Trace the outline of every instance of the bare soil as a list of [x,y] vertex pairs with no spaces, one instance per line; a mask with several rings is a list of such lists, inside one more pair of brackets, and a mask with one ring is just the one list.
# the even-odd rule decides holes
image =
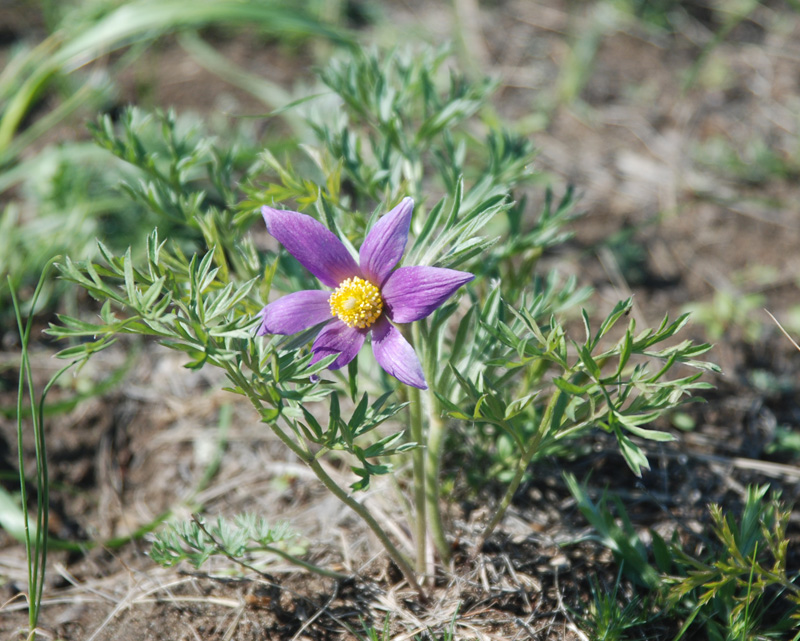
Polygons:
[[[475,555],[471,549],[496,488],[487,488],[477,497],[457,496],[448,514],[457,535],[455,568],[439,576],[431,603],[420,605],[365,528],[322,489],[240,401],[225,393],[214,373],[188,373],[178,356],[152,345],[125,344],[138,355],[120,386],[51,419],[47,426],[53,510],[51,535],[88,544],[84,552],[52,551],[40,626],[47,636],[68,641],[199,639],[349,639],[363,633],[362,621],[381,629],[388,614],[395,639],[455,627],[457,639],[583,639],[578,623],[594,579],[610,590],[618,569],[609,552],[584,537],[589,531],[562,479],[564,470],[586,479],[598,495],[606,486],[622,496],[638,531],[678,532],[689,543],[709,525],[708,504],[714,502],[737,514],[747,485],[769,483],[792,505],[800,495],[799,453],[774,449],[779,432],[800,429],[800,355],[759,308],[743,323],[726,323],[710,358],[724,368],[704,404],[687,408],[696,426],[673,444],[650,448],[652,470],[636,480],[609,440],[593,437],[581,458],[543,460],[519,493],[500,531]],[[495,108],[507,120],[528,121],[564,86],[573,44],[613,18],[585,72],[586,81],[569,105],[557,104],[532,136],[540,151],[536,166],[560,192],[571,182],[583,195],[574,239],[543,263],[597,289],[592,303],[597,317],[622,298],[635,294],[637,321],[650,326],[692,302],[758,294],[776,317],[787,320],[798,303],[800,168],[800,19],[783,2],[765,2],[705,55],[719,23],[701,3],[682,2],[685,22],[679,32],[661,31],[597,13],[595,3],[513,0],[455,2],[458,20],[449,4],[407,0],[384,6],[394,28],[435,41],[461,37],[474,68],[502,78]],[[88,545],[132,533],[166,512],[187,519],[198,505],[209,515],[254,511],[274,521],[289,520],[315,563],[358,576],[348,583],[315,577],[277,561],[263,574],[241,573],[227,561],[214,561],[198,572],[189,567],[160,569],[147,557],[147,540],[136,539],[113,549]],[[264,109],[204,70],[174,43],[147,53],[149,62],[124,84],[122,100],[139,101],[137,86],[150,87],[146,101],[213,116],[220,111]],[[219,47],[241,65],[287,86],[309,80],[311,53],[221,37]],[[26,625],[24,548],[0,531],[0,636],[17,639]],[[61,391],[64,397],[101,381],[126,363],[123,349],[98,356]],[[17,358],[12,328],[5,328],[0,356],[0,406],[15,404]],[[0,415],[0,483],[15,492],[15,422]],[[403,543],[410,536],[391,489],[378,487],[367,499]],[[221,408],[234,405],[222,464],[211,486],[196,490],[217,449]],[[38,377],[44,382],[54,370],[54,346],[43,339],[34,354]],[[672,639],[678,630],[652,626],[631,632],[632,638]],[[707,160],[713,147],[727,144],[740,166]],[[798,566],[798,512],[789,522],[790,556]],[[768,172],[753,150],[762,143],[782,167]],[[387,44],[388,27],[365,27],[364,37]],[[706,327],[695,322],[686,337],[707,341]],[[463,461],[445,460],[445,473],[457,476]],[[25,26],[9,23],[3,43]],[[701,56],[695,81],[683,84]],[[637,588],[624,582],[622,592],[631,596]],[[25,445],[30,470],[33,444]]]

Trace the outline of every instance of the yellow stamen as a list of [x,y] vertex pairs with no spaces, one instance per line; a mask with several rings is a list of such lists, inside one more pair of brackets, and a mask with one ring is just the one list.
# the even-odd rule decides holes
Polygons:
[[383,304],[379,289],[372,283],[358,277],[353,277],[343,281],[331,295],[329,301],[332,315],[337,317],[350,327],[368,328],[376,321],[382,312]]

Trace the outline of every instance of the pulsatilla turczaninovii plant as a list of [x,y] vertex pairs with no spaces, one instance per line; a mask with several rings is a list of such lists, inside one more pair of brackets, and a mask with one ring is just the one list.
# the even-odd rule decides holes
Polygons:
[[[451,559],[440,470],[448,433],[457,426],[467,435],[456,447],[493,450],[501,436],[514,443],[503,465],[511,473],[506,492],[498,499],[479,541],[500,524],[516,490],[539,452],[564,447],[591,428],[612,433],[635,475],[648,467],[644,442],[671,440],[673,435],[651,427],[656,418],[674,409],[690,392],[704,386],[697,378],[713,366],[695,359],[710,346],[670,340],[688,322],[686,316],[642,332],[631,319],[621,333],[617,327],[633,303],[622,301],[593,331],[584,313],[585,337],[580,343],[566,333],[563,313],[584,301],[590,292],[555,274],[537,275],[538,258],[569,236],[565,226],[574,219],[572,190],[555,204],[549,190],[537,214],[516,191],[529,178],[532,146],[509,132],[490,131],[483,140],[464,124],[485,102],[492,85],[436,72],[447,56],[394,56],[386,63],[367,53],[334,65],[322,77],[343,104],[334,123],[315,122],[316,142],[297,147],[294,157],[281,161],[268,149],[240,175],[228,172],[227,153],[202,154],[202,149],[225,143],[204,139],[193,155],[226,197],[210,202],[207,189],[180,171],[154,171],[159,149],[168,148],[170,167],[184,168],[187,145],[148,146],[132,118],[122,119],[122,131],[106,118],[98,135],[103,146],[151,179],[128,185],[127,191],[163,221],[195,227],[203,238],[192,245],[151,232],[142,257],[131,250],[119,255],[99,243],[100,261],[61,261],[60,274],[100,300],[99,318],[61,316],[48,332],[74,341],[59,357],[81,361],[114,342],[119,334],[145,335],[187,355],[187,368],[217,367],[225,373],[229,390],[251,402],[261,420],[303,464],[371,529],[413,589],[424,595],[422,579],[435,573],[430,548],[446,568]],[[413,544],[405,549],[356,495],[376,478],[393,473],[397,457],[410,457],[393,486],[410,493]],[[297,262],[258,244],[250,230],[261,212],[271,235]],[[334,479],[322,461],[332,452],[348,461],[356,480],[347,486]],[[200,560],[226,547],[221,529],[218,543],[187,529]],[[183,559],[187,537],[162,538],[158,559]],[[391,376],[380,376],[372,360],[355,358],[370,333],[375,361]],[[678,364],[696,370],[681,378],[669,378]],[[174,123],[167,118],[161,133],[174,138]],[[291,202],[304,213],[273,208]],[[326,288],[317,290],[308,271]]]

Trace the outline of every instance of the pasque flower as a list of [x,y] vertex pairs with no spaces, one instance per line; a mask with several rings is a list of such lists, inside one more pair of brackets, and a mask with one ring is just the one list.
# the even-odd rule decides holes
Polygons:
[[328,368],[339,369],[354,359],[371,332],[373,355],[384,370],[404,383],[422,389],[427,388],[420,363],[413,349],[393,323],[409,323],[427,317],[460,287],[474,278],[472,274],[450,269],[427,266],[405,266],[395,269],[403,255],[408,236],[414,201],[406,197],[402,202],[376,222],[360,247],[358,263],[335,235],[312,217],[296,212],[263,207],[262,212],[269,233],[325,286],[333,290],[307,290],[291,293],[267,305],[261,312],[262,322],[257,335],[278,334],[287,335],[297,333],[321,323],[325,323],[312,345],[313,363],[329,355],[339,354]]

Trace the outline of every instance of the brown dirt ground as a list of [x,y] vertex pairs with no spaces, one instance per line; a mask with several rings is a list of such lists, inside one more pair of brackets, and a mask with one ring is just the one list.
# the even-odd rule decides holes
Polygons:
[[[65,539],[95,541],[129,533],[169,509],[186,518],[195,504],[211,515],[252,511],[293,524],[313,561],[361,576],[349,584],[314,578],[279,563],[269,565],[270,577],[249,573],[241,579],[225,561],[202,568],[157,569],[146,555],[146,541],[80,553],[52,552],[40,627],[52,638],[80,641],[152,639],[349,639],[368,620],[380,629],[388,613],[397,639],[448,627],[458,608],[456,638],[503,639],[581,639],[576,612],[588,597],[591,576],[613,586],[616,570],[611,555],[591,542],[561,547],[589,531],[561,478],[564,469],[621,493],[637,529],[687,533],[707,526],[710,501],[737,510],[747,484],[770,482],[793,505],[800,494],[800,469],[792,454],[766,454],[778,426],[798,430],[798,355],[759,309],[750,319],[761,331],[748,341],[740,324],[727,326],[710,357],[725,370],[705,403],[689,409],[698,426],[675,444],[651,449],[652,470],[639,481],[628,472],[612,444],[599,437],[578,461],[546,460],[521,490],[500,532],[475,559],[466,554],[485,511],[455,504],[449,514],[463,550],[454,572],[441,576],[431,604],[419,606],[360,523],[341,508],[257,421],[252,411],[222,391],[213,373],[188,374],[177,356],[145,344],[122,386],[49,421],[48,436],[53,504],[52,534]],[[777,318],[787,318],[798,302],[800,167],[800,22],[781,2],[766,2],[711,52],[692,86],[682,90],[682,71],[691,67],[713,35],[708,11],[689,11],[681,34],[658,33],[621,20],[606,30],[576,101],[556,107],[533,138],[540,150],[537,166],[560,189],[572,182],[581,191],[584,216],[575,226],[576,238],[544,262],[597,288],[593,304],[598,316],[621,298],[635,293],[637,321],[652,324],[690,302],[758,293]],[[478,3],[456,1],[469,59],[478,69],[501,77],[496,107],[505,118],[529,120],[556,91],[576,37],[599,24],[594,3],[515,0]],[[176,45],[166,43],[150,54],[138,76],[123,83],[125,100],[137,101],[137,86],[148,85],[150,102],[210,114],[221,108],[264,109],[200,68]],[[410,34],[436,42],[454,36],[457,22],[449,5],[408,0],[385,6],[393,27],[375,27],[365,36],[385,44]],[[245,39],[218,43],[235,61],[284,85],[308,81],[311,53],[259,47]],[[23,548],[0,532],[0,635],[16,639],[28,620],[19,594],[26,582]],[[755,143],[765,143],[786,171],[761,175],[754,160],[737,173],[704,161],[703,153],[721,140],[746,158]],[[220,408],[234,404],[224,461],[212,485],[195,494],[196,485],[214,455]],[[102,354],[68,384],[67,394],[125,364],[122,351]],[[409,537],[391,491],[378,487],[367,499],[403,541]],[[2,351],[3,407],[13,403],[16,352],[9,331]],[[14,425],[0,418],[0,470],[14,470]],[[51,345],[40,345],[35,359],[38,375],[45,381],[54,368]],[[798,512],[790,522],[792,557],[798,567]],[[640,638],[671,639],[677,630],[648,629]],[[705,340],[704,327],[695,323],[687,335]],[[457,473],[457,461],[444,461],[448,472]],[[771,268],[768,278],[757,278],[756,269]],[[617,246],[606,240],[623,233]],[[2,481],[13,490],[13,474]],[[776,384],[757,384],[766,376]]]

